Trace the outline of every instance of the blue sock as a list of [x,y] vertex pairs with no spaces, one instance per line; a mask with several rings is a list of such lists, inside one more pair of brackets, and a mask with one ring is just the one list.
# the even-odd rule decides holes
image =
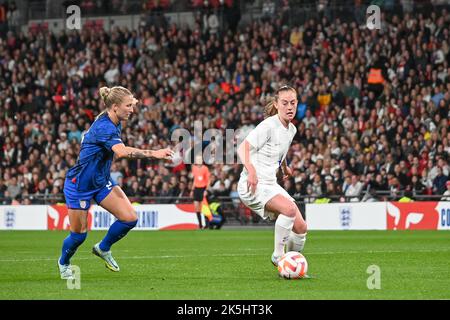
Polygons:
[[126,235],[129,231],[135,227],[138,221],[138,220],[130,222],[125,222],[118,220],[112,224],[107,233],[105,237],[101,242],[99,245],[100,250],[105,251],[109,251],[111,247],[114,243],[118,241]]
[[87,232],[83,233],[78,233],[70,232],[69,236],[64,240],[62,250],[62,254],[60,260],[60,264],[66,265],[70,263],[70,259],[75,253],[77,249],[85,240],[87,236]]

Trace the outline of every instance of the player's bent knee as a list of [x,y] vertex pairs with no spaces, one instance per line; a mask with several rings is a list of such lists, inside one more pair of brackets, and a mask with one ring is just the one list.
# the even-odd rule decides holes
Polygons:
[[300,222],[298,227],[296,231],[298,231],[295,233],[302,234],[303,234],[307,232],[307,226],[306,222],[302,221],[303,222]]
[[136,213],[134,212],[135,213],[131,213],[127,215],[122,219],[121,220],[121,221],[129,223],[133,222],[138,221],[138,217]]
[[138,219],[136,218],[135,220],[129,221],[121,221],[129,227],[129,229],[133,229],[137,224],[138,223]]
[[296,205],[294,204],[296,203],[291,203],[288,207],[285,213],[284,214],[289,217],[291,217],[291,218],[296,216],[298,209]]
[[298,234],[303,234],[307,232],[307,223],[301,218],[296,218],[296,219],[294,223],[293,231]]
[[132,222],[137,220],[138,218],[136,211],[133,206],[133,208],[130,209],[130,211],[124,214],[123,215],[121,221],[128,222]]
[[81,225],[77,226],[73,226],[73,228],[71,225],[70,231],[74,233],[81,234],[86,233],[88,229],[87,225]]

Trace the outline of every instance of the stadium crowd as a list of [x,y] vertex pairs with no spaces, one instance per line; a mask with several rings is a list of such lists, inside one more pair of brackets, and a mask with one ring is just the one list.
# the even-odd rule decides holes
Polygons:
[[[294,172],[292,179],[282,182],[288,192],[299,199],[308,195],[307,201],[325,197],[339,201],[341,196],[360,199],[367,189],[374,198],[381,199],[378,192],[386,191],[388,195],[441,195],[450,188],[449,177],[450,141],[449,119],[450,113],[450,13],[445,9],[424,14],[385,15],[380,30],[371,30],[355,22],[331,21],[325,16],[290,28],[284,15],[289,5],[286,0],[277,14],[242,25],[234,32],[226,26],[222,29],[199,18],[193,28],[183,29],[173,24],[163,28],[153,25],[141,25],[137,30],[115,29],[109,33],[83,29],[79,32],[27,34],[9,31],[0,41],[0,198],[5,203],[37,203],[36,195],[61,195],[66,170],[75,164],[82,136],[102,108],[98,94],[99,87],[119,85],[129,88],[140,101],[140,106],[121,133],[125,145],[150,149],[174,146],[169,137],[178,128],[185,128],[192,132],[195,119],[201,121],[204,128],[250,130],[263,119],[263,110],[267,99],[280,84],[288,83],[298,89],[299,102],[295,123],[298,130],[287,159]],[[182,162],[175,164],[144,160],[130,161],[123,159],[113,163],[111,176],[131,198],[139,202],[141,197],[189,197],[192,184],[189,165]],[[237,198],[236,185],[242,165],[212,163],[210,167],[211,174],[210,193]]]

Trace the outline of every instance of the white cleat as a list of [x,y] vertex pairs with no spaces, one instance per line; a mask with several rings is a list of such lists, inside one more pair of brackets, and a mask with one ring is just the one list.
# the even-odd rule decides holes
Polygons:
[[57,262],[61,278],[61,279],[66,280],[74,280],[73,272],[70,264],[66,265],[64,265],[60,264],[60,258],[58,258],[58,262]]
[[96,243],[98,244],[95,244],[91,252],[105,261],[105,266],[109,269],[114,272],[118,272],[121,270],[120,269],[117,263],[112,256],[111,251],[102,251],[99,247],[100,243]]
[[278,261],[279,261],[281,257],[277,257],[273,254],[272,253],[271,260],[271,261],[274,266],[278,268]]

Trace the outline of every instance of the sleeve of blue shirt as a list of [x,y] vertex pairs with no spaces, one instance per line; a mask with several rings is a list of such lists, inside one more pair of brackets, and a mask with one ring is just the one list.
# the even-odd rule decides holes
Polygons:
[[120,137],[120,131],[117,127],[111,126],[103,126],[96,129],[96,139],[97,143],[105,148],[110,151],[112,151],[112,147],[117,144],[121,144],[123,143]]

